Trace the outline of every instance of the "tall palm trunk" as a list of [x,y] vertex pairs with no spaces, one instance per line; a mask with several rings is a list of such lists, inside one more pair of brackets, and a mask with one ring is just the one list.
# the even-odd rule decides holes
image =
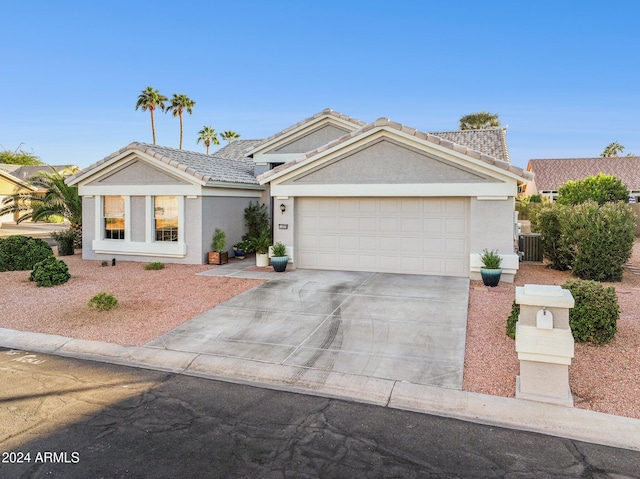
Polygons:
[[154,112],[155,108],[151,107],[150,110],[151,118],[152,132],[153,140],[153,144],[156,145],[156,134],[155,125]]
[[182,113],[179,113],[180,129],[180,142],[179,149],[182,150],[183,140],[183,120]]

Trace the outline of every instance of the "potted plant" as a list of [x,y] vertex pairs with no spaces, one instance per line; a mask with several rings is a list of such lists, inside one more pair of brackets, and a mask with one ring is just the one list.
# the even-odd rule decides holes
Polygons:
[[63,231],[56,231],[51,233],[52,239],[56,241],[58,248],[58,256],[73,255],[74,253],[74,243],[75,243],[77,234],[76,231],[70,230],[65,230]]
[[272,248],[273,254],[271,258],[271,262],[275,272],[285,272],[289,258],[286,253],[286,248],[284,244],[278,241]]
[[234,256],[238,259],[244,259],[247,247],[247,242],[243,241],[241,241],[234,245],[233,246]]
[[268,250],[271,243],[271,231],[268,229],[264,230],[257,236],[250,238],[249,243],[250,247],[256,254],[256,266],[263,267],[267,267],[269,264]]
[[485,286],[495,287],[499,283],[502,271],[501,266],[502,259],[498,254],[498,250],[492,250],[490,251],[485,248],[481,257],[483,265],[480,270],[483,282]]
[[209,264],[215,264],[219,265],[228,263],[228,253],[229,252],[225,251],[226,245],[226,236],[225,232],[218,228],[216,228],[213,237],[211,247],[213,251],[209,252],[208,259]]

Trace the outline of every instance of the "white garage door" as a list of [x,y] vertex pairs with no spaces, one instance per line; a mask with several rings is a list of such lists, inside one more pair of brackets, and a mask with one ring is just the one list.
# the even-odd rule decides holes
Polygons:
[[402,273],[456,276],[468,276],[469,272],[469,200],[465,198],[296,198],[297,259],[299,268]]

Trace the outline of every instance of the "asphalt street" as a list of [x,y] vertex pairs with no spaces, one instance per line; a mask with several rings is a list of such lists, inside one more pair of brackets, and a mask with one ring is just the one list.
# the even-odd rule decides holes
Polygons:
[[388,478],[640,478],[640,453],[543,435],[475,424],[458,420],[333,399],[264,389],[180,375],[0,348],[0,478]]

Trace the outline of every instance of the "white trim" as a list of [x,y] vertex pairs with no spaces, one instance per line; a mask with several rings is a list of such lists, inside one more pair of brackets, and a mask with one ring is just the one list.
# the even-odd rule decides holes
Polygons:
[[92,243],[92,248],[95,253],[100,254],[140,255],[158,256],[167,257],[185,257],[187,253],[187,249],[186,244],[178,242],[156,242],[152,243],[142,242],[136,242],[117,240],[94,240]]
[[509,183],[430,183],[408,184],[330,184],[306,185],[276,184],[271,186],[270,196],[312,196],[327,197],[340,196],[344,197],[363,196],[427,197],[484,196],[495,194],[508,197],[517,196],[517,186],[515,182]]
[[145,222],[145,243],[152,243],[155,235],[154,212],[154,196],[148,195],[145,198],[145,218],[151,219]]
[[125,195],[134,196],[216,196],[241,197],[260,197],[265,188],[258,185],[250,185],[236,188],[227,186],[222,188],[215,185],[198,186],[200,185],[93,185],[79,186],[79,195],[84,196],[94,195],[109,196],[121,196]]

